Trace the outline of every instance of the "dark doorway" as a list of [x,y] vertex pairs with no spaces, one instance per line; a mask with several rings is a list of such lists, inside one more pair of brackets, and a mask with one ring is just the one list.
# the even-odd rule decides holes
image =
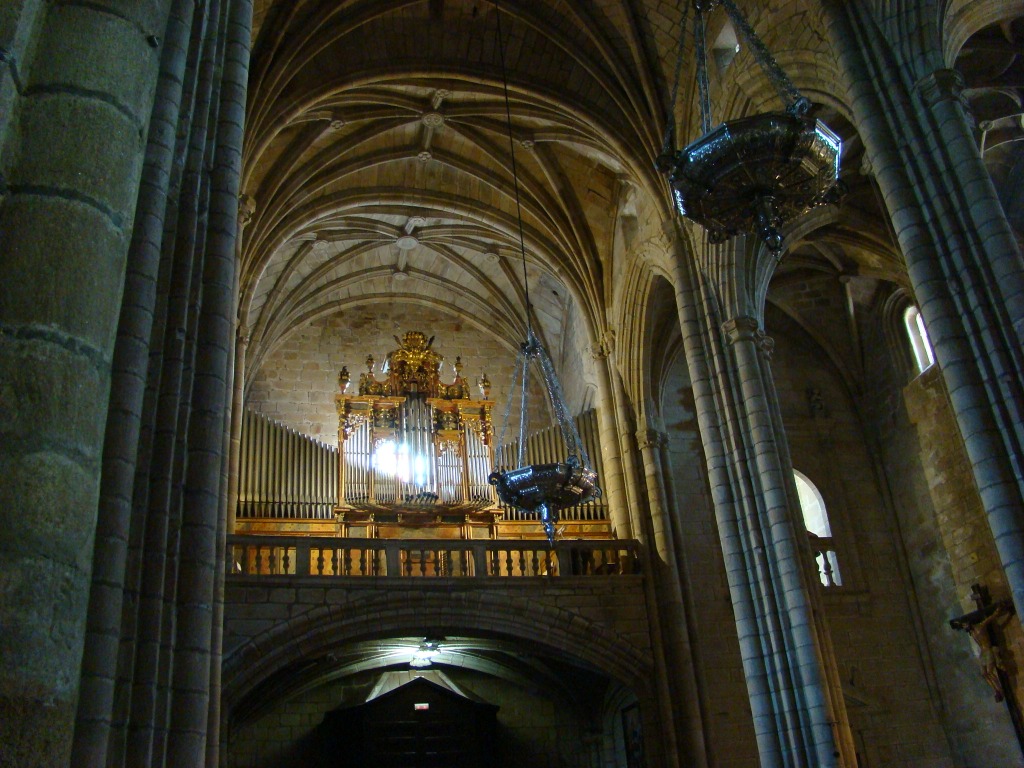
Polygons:
[[484,768],[491,763],[486,759],[495,739],[497,706],[471,700],[425,679],[418,678],[361,706],[332,712],[325,719],[324,725],[333,731],[332,724],[349,738],[337,765],[350,766],[355,755],[362,756],[359,764],[381,768]]

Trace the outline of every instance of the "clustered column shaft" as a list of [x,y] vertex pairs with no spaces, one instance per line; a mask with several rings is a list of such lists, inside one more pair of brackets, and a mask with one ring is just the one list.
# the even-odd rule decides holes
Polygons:
[[792,470],[780,422],[768,360],[770,347],[760,328],[764,291],[776,258],[744,237],[718,247],[705,242],[697,260],[680,255],[675,276],[680,317],[712,487],[714,505],[736,619],[745,674],[762,766],[837,766],[853,764],[853,752],[840,691],[833,691],[822,660],[829,650],[827,630],[816,615],[809,587],[810,558],[806,542],[797,537],[799,508],[791,478]]
[[[908,268],[910,279],[944,378],[993,535],[1018,612],[1024,611],[1024,262],[974,140],[960,96],[962,85],[956,71],[943,69],[941,51],[915,50],[923,38],[910,38],[916,45],[894,46],[888,43],[885,24],[879,22],[866,4],[827,1],[831,37],[849,80],[853,111]],[[927,28],[929,9],[921,7],[920,28]]]
[[88,629],[72,763],[78,765],[216,765],[217,758],[220,622],[224,540],[226,529],[227,406],[232,386],[238,193],[252,7],[250,0],[212,0],[206,4],[174,0],[163,38],[163,51],[128,267],[126,295],[115,345],[110,413],[108,417]]
[[[5,32],[11,22],[22,27],[16,48],[4,51],[4,115],[0,120],[5,189],[0,204],[0,390],[0,473],[3,477],[0,571],[4,581],[0,618],[5,637],[0,652],[0,764],[26,766],[68,765],[86,624],[102,452],[115,333],[146,145],[170,0],[141,3],[16,3],[4,6]],[[89,624],[107,656],[117,651],[118,635],[106,632],[119,618],[116,604],[90,614]],[[100,590],[106,591],[106,563],[100,562]]]

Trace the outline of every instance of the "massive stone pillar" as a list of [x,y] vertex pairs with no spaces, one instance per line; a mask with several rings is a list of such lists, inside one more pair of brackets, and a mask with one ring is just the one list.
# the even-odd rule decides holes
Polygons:
[[[110,407],[107,419],[86,643],[72,759],[72,765],[203,765],[206,760],[208,722],[219,724],[219,612],[226,514],[226,451],[237,288],[235,278],[238,194],[251,16],[251,0],[212,0],[208,3],[174,0],[162,39],[163,51],[128,262],[128,275],[114,349]],[[217,749],[213,739],[208,764],[215,764]]]
[[752,238],[741,237],[720,246],[701,241],[697,257],[680,254],[674,276],[685,348],[690,367],[715,510],[735,616],[761,763],[765,767],[856,765],[841,693],[832,669],[831,647],[818,604],[809,545],[802,528],[791,463],[770,369],[771,344],[762,327],[764,299],[777,257]]
[[641,457],[648,512],[648,565],[656,601],[658,621],[662,635],[670,689],[673,694],[678,746],[684,765],[695,768],[708,765],[707,746],[700,692],[695,671],[697,663],[686,613],[693,603],[684,596],[683,573],[676,559],[675,537],[669,507],[661,453],[666,437],[662,432],[650,428],[637,431],[636,438]]
[[[894,227],[947,389],[1018,613],[1024,610],[1024,261],[976,146],[960,92],[962,85],[956,71],[946,70],[937,34],[925,34],[936,22],[931,4],[904,4],[899,11],[876,19],[868,4],[827,0],[830,32],[847,80],[853,115]],[[889,40],[899,34],[899,45]]]
[[106,2],[14,2],[0,14],[4,67],[0,124],[5,178],[0,186],[0,507],[0,624],[5,630],[0,648],[0,764],[26,766],[68,764],[83,644],[112,356],[128,252],[169,0]]

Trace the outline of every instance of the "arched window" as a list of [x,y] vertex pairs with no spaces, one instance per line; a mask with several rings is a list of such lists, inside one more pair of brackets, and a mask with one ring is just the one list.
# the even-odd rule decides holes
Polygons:
[[909,306],[904,313],[904,322],[907,330],[908,338],[912,347],[919,372],[923,372],[934,364],[934,355],[924,322],[919,309],[915,306]]
[[842,584],[836,551],[831,529],[823,498],[818,490],[803,473],[793,470],[805,527],[815,553],[821,583],[827,587],[838,586]]

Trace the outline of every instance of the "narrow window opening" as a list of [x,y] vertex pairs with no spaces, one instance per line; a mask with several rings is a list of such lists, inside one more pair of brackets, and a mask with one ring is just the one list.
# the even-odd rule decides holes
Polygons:
[[911,306],[904,312],[904,321],[919,373],[923,372],[932,366],[935,362],[934,355],[925,325],[919,309],[915,306]]
[[819,578],[824,586],[829,587],[840,586],[842,583],[835,545],[824,501],[819,491],[808,478],[798,471],[794,471],[799,500],[804,522],[817,562]]
[[731,21],[727,21],[711,47],[712,56],[719,74],[725,72],[741,49],[735,29]]

